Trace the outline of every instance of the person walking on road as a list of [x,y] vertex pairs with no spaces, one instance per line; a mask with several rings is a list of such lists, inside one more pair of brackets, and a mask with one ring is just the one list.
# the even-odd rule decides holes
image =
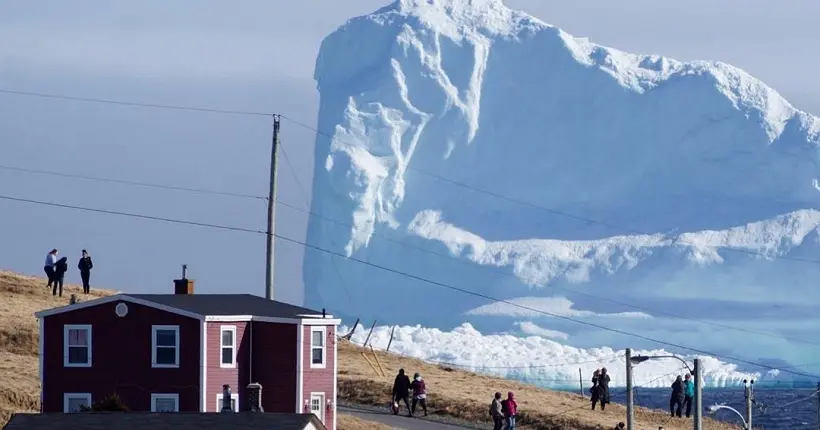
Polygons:
[[52,293],[54,296],[58,295],[58,286],[59,288],[59,297],[62,297],[63,288],[64,276],[68,269],[67,257],[61,257],[56,263],[54,267],[54,281],[52,284]]
[[411,383],[409,378],[405,373],[404,369],[400,369],[394,381],[392,392],[392,406],[394,415],[398,414],[400,404],[398,403],[402,399],[407,408],[408,416],[411,416],[411,407],[408,399]]
[[51,287],[54,281],[54,267],[57,262],[58,249],[52,249],[47,255],[44,266],[44,270],[48,278],[48,282],[46,288]]
[[416,406],[420,403],[422,407],[424,412],[424,416],[427,416],[428,414],[426,399],[426,385],[419,373],[414,373],[414,379],[411,384],[411,388],[413,389],[413,397],[411,411],[411,416],[415,415]]
[[82,251],[82,256],[78,263],[78,269],[79,269],[83,285],[83,290],[84,294],[89,294],[90,290],[90,274],[93,267],[93,263],[90,256],[84,248]]
[[695,392],[694,382],[691,378],[691,376],[688,372],[685,376],[684,387],[684,400],[685,414],[686,418],[690,418],[692,408],[693,400]]
[[502,406],[502,395],[500,392],[496,392],[490,406],[490,416],[492,417],[494,425],[493,430],[501,430],[503,426],[504,422],[504,416]]
[[676,416],[680,418],[682,415],[682,410],[684,399],[684,384],[682,379],[680,375],[678,375],[675,381],[671,386],[672,390],[670,401],[670,413],[672,417]]

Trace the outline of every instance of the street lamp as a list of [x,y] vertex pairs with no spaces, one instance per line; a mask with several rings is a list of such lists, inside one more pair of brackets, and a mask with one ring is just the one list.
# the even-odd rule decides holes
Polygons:
[[709,411],[714,414],[721,409],[729,410],[735,413],[742,421],[745,429],[750,429],[745,418],[740,412],[733,408],[725,405],[720,405],[716,404],[709,407]]
[[640,355],[631,357],[631,349],[626,349],[627,367],[627,422],[628,430],[634,430],[633,425],[634,404],[632,393],[632,367],[636,364],[655,359],[675,359],[684,364],[684,365],[694,377],[695,392],[694,405],[694,430],[702,430],[702,409],[701,405],[702,393],[702,388],[700,370],[701,372],[699,359],[695,358],[694,363],[692,367],[684,360],[678,356],[668,355],[644,356]]

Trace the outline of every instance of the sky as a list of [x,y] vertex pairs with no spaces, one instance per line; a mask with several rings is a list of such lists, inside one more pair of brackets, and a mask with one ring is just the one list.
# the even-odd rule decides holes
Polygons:
[[[5,0],[0,6],[0,89],[139,102],[283,114],[278,206],[277,233],[303,242],[308,219],[318,95],[312,76],[321,40],[349,18],[377,10],[386,0],[361,0],[297,2],[248,0],[241,3],[207,0],[118,2]],[[271,118],[264,116],[215,114],[87,103],[0,93],[0,196],[28,199],[264,231],[267,209],[262,199],[213,195],[74,179],[14,170],[31,169],[262,196],[267,195]],[[820,84],[814,75],[820,62],[805,42],[820,39],[815,19],[820,11],[817,1],[693,0],[688,2],[507,0],[509,6],[526,11],[575,35],[626,51],[660,54],[683,60],[719,60],[738,66],[771,85],[800,109],[820,113]],[[91,285],[141,293],[169,292],[185,263],[199,293],[242,292],[264,295],[265,236],[257,233],[176,224],[0,199],[0,268],[40,275],[47,251],[56,247],[75,265],[81,249],[88,249],[95,262]],[[278,240],[276,250],[276,299],[298,304],[302,302],[302,245]],[[79,282],[79,274],[72,269],[67,281]]]

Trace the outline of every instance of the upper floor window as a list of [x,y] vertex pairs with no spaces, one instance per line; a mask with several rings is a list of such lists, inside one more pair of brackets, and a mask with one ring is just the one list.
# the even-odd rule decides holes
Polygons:
[[325,350],[325,327],[311,327],[311,368],[321,368],[325,367],[325,359],[326,355]]
[[91,367],[92,363],[92,329],[91,325],[64,325],[64,367]]
[[175,393],[151,393],[151,412],[179,412],[179,394]]
[[152,367],[179,367],[179,347],[180,341],[178,325],[154,325],[152,328]]
[[227,368],[232,368],[236,366],[236,326],[221,326],[220,333],[220,367]]

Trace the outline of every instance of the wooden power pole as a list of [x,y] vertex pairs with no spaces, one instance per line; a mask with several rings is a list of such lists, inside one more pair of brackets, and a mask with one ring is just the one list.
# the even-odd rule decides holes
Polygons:
[[274,300],[274,269],[275,257],[274,253],[275,241],[275,208],[277,192],[277,155],[279,143],[280,119],[281,115],[273,114],[273,131],[270,166],[270,181],[268,199],[268,209],[266,243],[266,299],[270,300]]

